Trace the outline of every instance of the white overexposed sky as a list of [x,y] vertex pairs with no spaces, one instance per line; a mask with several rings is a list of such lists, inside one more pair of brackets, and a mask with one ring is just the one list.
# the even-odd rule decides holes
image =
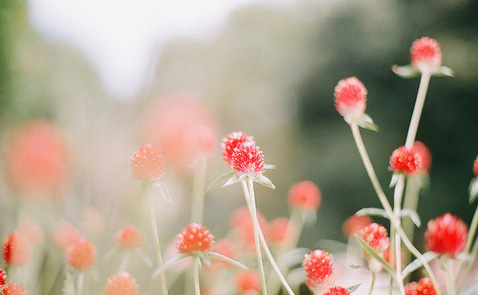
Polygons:
[[47,37],[66,41],[78,48],[86,55],[99,73],[106,91],[113,96],[122,99],[131,98],[139,89],[152,55],[152,48],[160,48],[164,43],[177,37],[209,37],[225,19],[232,10],[238,7],[257,2],[271,2],[275,0],[29,0],[29,13],[33,24],[37,30]]

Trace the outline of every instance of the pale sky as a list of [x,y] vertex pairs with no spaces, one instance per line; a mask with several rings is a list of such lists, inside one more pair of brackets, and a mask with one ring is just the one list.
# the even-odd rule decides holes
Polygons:
[[212,35],[233,9],[253,3],[278,1],[270,0],[29,0],[30,8],[29,12],[32,22],[36,29],[49,38],[64,40],[78,48],[85,54],[97,70],[108,93],[120,99],[128,99],[136,93],[144,77],[154,44],[160,48],[165,42],[181,36],[205,38]]

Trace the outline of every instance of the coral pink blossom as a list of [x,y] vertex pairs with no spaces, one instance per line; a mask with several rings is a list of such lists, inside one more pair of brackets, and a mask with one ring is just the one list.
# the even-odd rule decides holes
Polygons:
[[427,37],[423,37],[416,40],[412,43],[410,50],[411,64],[416,68],[422,72],[431,72],[438,71],[442,63],[442,55],[440,47],[437,41],[431,38]]
[[333,287],[329,287],[322,295],[349,295],[351,294],[349,290],[340,286],[331,286]]
[[405,294],[408,295],[436,295],[437,293],[433,284],[430,278],[421,278],[418,283],[414,282],[410,283],[405,286]]
[[40,226],[33,219],[29,218],[26,218],[21,220],[17,228],[17,230],[25,236],[28,240],[34,244],[40,244],[44,241],[43,232]]
[[141,248],[143,245],[143,237],[141,233],[137,228],[132,225],[128,225],[123,228],[118,232],[117,237],[117,245],[122,248],[126,249]]
[[423,168],[423,160],[420,154],[415,150],[409,149],[403,146],[394,151],[390,159],[390,167],[391,171],[398,173],[404,173],[410,175]]
[[222,151],[223,157],[223,159],[226,164],[227,165],[232,168],[233,166],[232,159],[232,155],[235,149],[236,148],[241,144],[245,142],[254,142],[252,137],[247,136],[246,134],[240,131],[238,132],[233,132],[227,135],[227,137],[223,138],[222,147],[223,153]]
[[466,243],[468,231],[467,225],[460,219],[449,213],[447,213],[428,222],[427,229],[425,237],[428,250],[435,252],[439,254],[444,254],[453,257],[455,256],[464,250]]
[[320,250],[315,250],[308,255],[306,254],[301,266],[306,270],[306,284],[310,289],[314,289],[322,285],[325,285],[328,281],[333,272],[333,256],[327,252]]
[[473,165],[473,172],[476,177],[478,177],[478,157],[477,157],[474,162]]
[[66,259],[67,257],[67,264],[72,267],[78,269],[86,269],[90,268],[95,264],[96,256],[96,247],[91,243],[83,238],[78,239],[78,240],[68,247],[67,254]]
[[413,146],[412,149],[412,153],[418,153],[420,156],[422,160],[422,164],[420,169],[418,170],[429,173],[431,167],[432,157],[431,153],[427,146],[423,143],[419,141],[416,141]]
[[294,209],[303,210],[308,210],[315,211],[319,208],[321,201],[321,193],[318,187],[313,182],[309,181],[303,181],[295,184],[291,187],[288,194],[288,198],[289,206]]
[[108,279],[106,286],[105,295],[139,295],[139,287],[135,280],[129,273],[125,272],[121,272]]
[[388,248],[389,244],[389,240],[387,230],[382,226],[376,223],[373,223],[368,226],[362,229],[359,233],[360,237],[372,248],[377,252],[380,253],[384,251]]
[[[276,247],[280,247],[283,243],[288,246],[293,241],[297,234],[297,229],[293,223],[287,218],[281,217],[283,218],[277,218],[271,221],[271,232],[272,244]],[[287,232],[289,229],[289,233]]]
[[176,241],[176,245],[178,253],[182,254],[194,252],[198,251],[201,252],[205,252],[210,251],[214,242],[214,237],[205,227],[201,225],[196,223],[192,223],[183,229],[181,233],[177,237]]
[[335,106],[337,111],[343,116],[346,121],[350,123],[353,119],[360,118],[364,114],[366,106],[367,94],[367,90],[362,82],[355,77],[351,77],[339,81],[335,89]]
[[145,144],[138,149],[131,157],[130,161],[130,165],[132,169],[132,177],[143,182],[151,182],[158,181],[163,175],[162,169],[163,169],[162,157],[160,153],[153,148],[151,144]]
[[22,286],[15,282],[5,285],[5,286],[3,290],[2,289],[4,295],[26,295],[27,293],[25,289]]
[[232,168],[236,174],[246,174],[254,177],[263,173],[264,171],[264,157],[262,152],[258,146],[254,142],[248,141],[238,145],[234,150],[232,156]]
[[[241,245],[244,249],[250,251],[254,251],[255,248],[254,231],[252,219],[249,211],[246,207],[242,207],[235,211],[230,220],[230,224],[234,231],[234,237]],[[270,226],[267,221],[261,213],[257,211],[257,216],[260,227],[266,240],[269,241],[271,236],[271,230]]]
[[3,253],[4,259],[7,265],[12,266],[22,266],[27,265],[30,261],[30,253],[28,243],[25,237],[21,233],[17,232],[13,232],[8,236],[6,238],[3,245]]
[[4,270],[0,268],[0,290],[5,286],[6,282],[6,274],[5,270]]
[[252,270],[247,270],[237,273],[237,274],[235,278],[235,282],[236,288],[239,294],[259,294],[261,290],[261,287],[260,278],[257,272]]
[[5,163],[5,168],[8,181],[12,188],[22,196],[45,199],[49,199],[57,196],[66,179],[69,164],[66,147],[62,137],[56,127],[51,123],[43,119],[39,119],[28,123],[14,133],[4,155]]
[[67,248],[72,244],[82,237],[81,232],[67,221],[62,219],[56,229],[52,232],[51,236],[54,244],[59,250],[66,252]]
[[373,223],[373,222],[372,218],[366,215],[361,216],[355,215],[353,215],[346,219],[346,220],[343,225],[343,234],[346,239],[350,238],[353,234],[358,233],[364,228],[369,225]]

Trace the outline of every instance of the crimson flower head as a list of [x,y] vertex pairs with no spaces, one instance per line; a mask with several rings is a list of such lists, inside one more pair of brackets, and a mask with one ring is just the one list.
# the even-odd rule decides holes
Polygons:
[[236,148],[241,144],[245,142],[254,142],[252,137],[248,136],[244,133],[240,131],[236,132],[233,132],[227,135],[223,140],[222,146],[223,152],[222,151],[223,157],[223,159],[226,164],[227,165],[232,168],[233,167],[232,158],[235,148]]
[[96,247],[91,243],[84,238],[80,238],[75,242],[68,247],[66,258],[67,258],[67,264],[72,267],[78,269],[86,269],[90,268],[95,264],[96,256]]
[[329,288],[321,295],[349,295],[351,294],[349,290],[340,286],[333,286]]
[[346,239],[350,238],[353,234],[358,233],[364,228],[369,225],[373,223],[373,222],[372,218],[367,215],[353,215],[346,219],[346,220],[343,225],[343,234]]
[[239,294],[259,294],[261,290],[261,285],[259,276],[257,272],[252,270],[246,270],[238,273],[235,278],[235,282],[236,288]]
[[417,170],[428,173],[429,172],[431,167],[432,157],[431,153],[427,146],[423,143],[419,141],[416,141],[413,146],[412,148],[412,152],[414,153],[418,153],[420,156],[422,160],[422,164],[420,169]]
[[234,150],[232,154],[232,167],[235,173],[239,175],[249,175],[255,177],[262,174],[265,170],[264,165],[264,157],[262,152],[258,146],[254,142],[250,141],[246,141],[238,145]]
[[473,167],[473,172],[476,177],[478,177],[478,157],[477,157],[474,162]]
[[376,223],[372,223],[364,228],[359,232],[360,237],[373,249],[377,252],[380,253],[384,251],[388,248],[389,244],[389,240],[387,230],[381,225]]
[[210,251],[214,242],[214,235],[210,234],[208,229],[201,225],[196,223],[192,223],[183,229],[181,233],[177,235],[176,243],[176,247],[179,254],[185,254],[195,252],[205,252]]
[[465,222],[450,213],[447,213],[428,222],[425,238],[428,250],[441,254],[447,255],[451,257],[454,257],[465,249],[468,231],[468,228]]
[[22,266],[27,265],[30,261],[30,255],[29,246],[27,240],[21,233],[17,232],[13,232],[8,236],[6,238],[3,245],[3,253],[4,259],[7,265],[12,266]]
[[143,237],[141,233],[137,228],[132,225],[128,225],[123,228],[118,232],[117,237],[117,244],[120,248],[127,249],[141,248],[143,245]]
[[313,290],[320,286],[326,284],[333,272],[333,256],[327,252],[320,250],[316,250],[307,255],[305,255],[305,259],[303,260],[302,265],[306,272],[306,283],[309,288]]
[[367,90],[362,82],[355,77],[352,77],[340,80],[335,88],[335,102],[336,110],[344,117],[345,121],[349,123],[363,116],[365,111],[366,106],[367,94]]
[[418,283],[416,282],[408,283],[405,287],[405,294],[408,295],[436,295],[437,293],[433,284],[430,278],[421,278]]
[[6,282],[6,274],[5,270],[4,270],[0,268],[0,290],[5,286]]
[[416,150],[405,148],[407,147],[403,146],[394,151],[390,159],[390,168],[393,172],[398,173],[404,173],[408,175],[412,174],[421,169],[423,169],[423,160],[420,154]]
[[139,287],[135,280],[129,273],[125,272],[121,272],[108,279],[106,286],[105,295],[139,295]]
[[442,62],[442,54],[440,46],[436,40],[428,37],[423,37],[414,41],[410,49],[410,54],[411,62],[412,66],[422,72],[435,72],[439,70],[441,66]]
[[313,182],[309,181],[303,181],[295,184],[290,188],[288,196],[289,206],[294,209],[311,211],[315,211],[319,208],[321,201],[321,193],[318,187]]
[[25,289],[22,286],[15,282],[5,285],[5,286],[3,289],[1,294],[8,295],[26,295],[27,293]]
[[162,158],[161,154],[157,151],[149,144],[146,144],[142,146],[131,156],[130,165],[132,169],[132,174],[133,178],[137,179],[143,182],[154,182],[159,180],[163,175],[162,169],[163,167]]

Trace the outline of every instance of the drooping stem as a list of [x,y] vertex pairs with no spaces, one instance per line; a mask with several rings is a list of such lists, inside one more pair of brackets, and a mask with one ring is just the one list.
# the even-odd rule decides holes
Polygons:
[[442,294],[441,293],[439,286],[435,277],[427,261],[423,257],[421,253],[417,250],[408,238],[401,227],[397,225],[392,209],[384,192],[379,182],[374,169],[367,152],[361,136],[359,128],[357,124],[353,123],[351,126],[352,131],[357,147],[365,167],[373,186],[382,205],[390,219],[391,224],[395,227],[403,242],[409,251],[422,262],[422,264],[425,268],[436,289],[438,295]]
[[421,76],[420,83],[415,104],[407,135],[405,145],[408,149],[412,148],[413,144],[414,144],[419,123],[424,104],[429,83],[431,75],[429,72],[423,72]]
[[207,161],[207,155],[200,155],[198,158],[198,162],[194,172],[193,187],[193,197],[191,209],[191,222],[196,223],[203,224],[204,206],[204,198],[206,177]]
[[371,283],[369,291],[369,295],[372,295],[373,291],[374,284],[375,282],[376,276],[375,272],[372,272],[372,276]]
[[[394,214],[396,223],[393,228],[401,227],[401,219],[400,215],[401,211],[401,203],[404,187],[405,179],[403,174],[400,174],[397,183],[395,187],[394,196]],[[400,236],[395,229],[395,242],[394,246],[395,254],[395,261],[396,277],[401,294],[405,294],[403,279],[401,273],[401,240]],[[393,260],[391,260],[392,265],[393,267]]]
[[194,277],[195,293],[196,295],[200,295],[200,291],[199,274],[199,267],[200,261],[199,263],[199,258],[194,258],[193,269]]
[[253,187],[252,190],[248,187],[249,185],[247,181],[242,181],[242,184],[247,204],[249,209],[253,224],[254,236],[256,254],[258,266],[259,273],[261,278],[262,290],[262,294],[267,295],[267,289],[263,264],[259,237],[260,227],[257,216]]

